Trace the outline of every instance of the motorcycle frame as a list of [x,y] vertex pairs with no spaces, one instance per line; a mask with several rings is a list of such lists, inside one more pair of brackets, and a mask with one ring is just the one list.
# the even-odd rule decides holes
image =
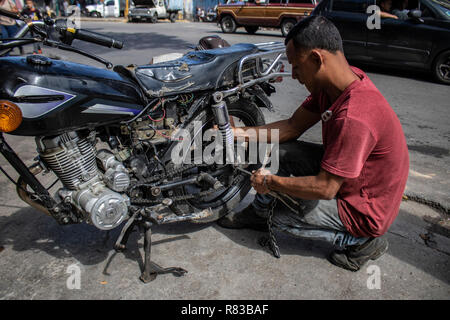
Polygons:
[[[238,78],[238,85],[230,89],[220,91],[223,95],[224,98],[237,94],[244,90],[262,82],[265,82],[274,78],[291,76],[291,73],[287,72],[272,72],[282,57],[285,53],[285,45],[281,42],[268,42],[266,43],[261,43],[255,44],[261,52],[247,55],[241,58],[238,62],[237,76]],[[256,78],[247,81],[244,77],[244,63],[254,60],[256,68]],[[271,63],[269,67],[264,70],[261,70],[261,58],[268,57],[275,55],[276,53],[276,58]]]

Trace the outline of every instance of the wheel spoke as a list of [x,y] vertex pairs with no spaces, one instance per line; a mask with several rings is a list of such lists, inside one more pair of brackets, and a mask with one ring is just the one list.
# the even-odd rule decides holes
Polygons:
[[441,64],[439,67],[440,72],[443,78],[447,80],[450,80],[450,65],[448,64]]

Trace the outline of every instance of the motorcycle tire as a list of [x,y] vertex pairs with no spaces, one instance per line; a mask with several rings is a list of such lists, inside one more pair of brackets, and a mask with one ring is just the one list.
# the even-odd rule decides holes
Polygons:
[[[245,174],[241,173],[244,177],[241,183],[230,187],[218,195],[209,200],[202,201],[198,199],[179,202],[175,204],[176,210],[181,213],[195,212],[209,208],[211,207],[212,215],[206,218],[190,221],[193,223],[207,223],[215,221],[229,213],[233,209],[242,201],[251,189],[250,179]],[[242,121],[244,126],[259,126],[265,124],[264,115],[253,101],[242,98],[234,102],[227,104],[229,115]],[[207,123],[214,123],[214,115],[212,114],[211,107],[200,111],[193,121],[201,121],[205,128],[210,128]],[[191,190],[187,190],[185,186],[176,190],[175,195],[181,195],[192,194]],[[247,170],[254,170],[260,166],[259,164],[248,166]]]

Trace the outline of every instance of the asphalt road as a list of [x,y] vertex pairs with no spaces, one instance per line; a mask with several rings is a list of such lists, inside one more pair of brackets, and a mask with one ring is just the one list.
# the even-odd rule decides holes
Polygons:
[[[450,277],[448,273],[450,246],[447,229],[441,225],[448,223],[449,193],[449,163],[450,136],[449,125],[450,87],[434,83],[429,75],[359,66],[366,72],[395,110],[403,126],[410,151],[411,167],[406,193],[439,207],[440,212],[412,201],[403,202],[397,219],[387,235],[391,245],[388,253],[359,272],[354,273],[339,269],[329,264],[324,257],[333,249],[325,244],[295,239],[278,234],[282,257],[279,261],[258,245],[258,238],[263,234],[251,231],[225,230],[214,224],[194,225],[188,223],[156,227],[154,234],[153,256],[156,262],[164,266],[180,266],[190,271],[186,276],[179,278],[169,275],[161,275],[152,283],[145,285],[138,281],[139,268],[142,264],[142,241],[135,232],[130,241],[130,249],[124,254],[114,254],[111,248],[120,230],[102,232],[89,225],[59,227],[53,220],[30,208],[17,197],[13,186],[0,174],[0,247],[0,295],[0,299],[104,299],[330,299],[450,299]],[[264,31],[250,37],[243,31],[225,36],[214,24],[200,23],[175,23],[139,24],[83,22],[81,27],[106,34],[125,42],[124,50],[115,50],[74,41],[74,45],[91,51],[117,64],[145,64],[154,56],[171,52],[185,52],[204,35],[220,34],[231,44],[242,42],[284,41],[279,31]],[[266,121],[270,122],[290,116],[308,94],[307,90],[291,79],[285,79],[271,99],[275,107],[275,113],[265,112]],[[35,147],[33,139],[8,136],[7,140],[29,164],[33,160]],[[98,63],[70,53],[44,48],[45,53],[57,55],[62,58],[102,67]],[[67,284],[72,264],[81,269],[81,289],[69,289]],[[304,140],[321,143],[321,129],[318,125],[305,135]],[[379,267],[381,283],[379,289],[367,286],[374,269]],[[1,158],[0,164],[10,172],[10,167]],[[251,194],[241,206],[251,201]]]

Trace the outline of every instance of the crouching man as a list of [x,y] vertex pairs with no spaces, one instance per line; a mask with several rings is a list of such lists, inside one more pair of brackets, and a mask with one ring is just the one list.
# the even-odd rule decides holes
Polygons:
[[[335,26],[323,16],[312,16],[301,21],[291,30],[285,40],[287,58],[292,67],[292,77],[307,88],[310,95],[289,119],[254,128],[246,133],[246,128],[233,128],[235,136],[249,137],[251,131],[257,135],[259,130],[279,129],[279,170],[275,176],[263,169],[254,172],[251,178],[252,185],[257,192],[255,200],[249,207],[238,213],[233,212],[218,221],[219,225],[226,228],[250,228],[265,231],[267,217],[273,198],[266,193],[276,191],[295,197],[301,205],[295,214],[281,204],[275,207],[272,221],[275,228],[298,237],[328,241],[338,247],[329,257],[330,262],[347,270],[358,271],[369,259],[376,260],[388,250],[388,242],[383,236],[397,216],[409,170],[409,157],[405,138],[399,119],[386,100],[363,71],[349,65],[344,55],[341,37]],[[298,141],[299,136],[321,120],[323,145],[319,145]]]

